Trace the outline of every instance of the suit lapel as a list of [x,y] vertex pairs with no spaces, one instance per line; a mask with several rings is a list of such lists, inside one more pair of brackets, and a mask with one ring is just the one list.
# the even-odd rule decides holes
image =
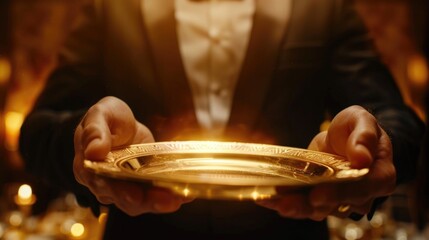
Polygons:
[[287,21],[288,23],[291,6],[291,0],[256,0],[256,8],[251,36],[247,53],[237,85],[235,96],[230,119],[230,134],[239,133],[240,129],[246,126],[251,127],[255,122],[257,117],[261,110],[271,79],[274,74],[274,69],[285,32]]
[[182,61],[180,55],[176,30],[176,25],[174,13],[174,1],[146,0],[142,0],[142,6],[143,16],[147,32],[148,40],[154,62],[156,74],[160,81],[163,89],[165,105],[170,114],[181,119],[185,118],[189,120],[195,120],[195,118],[191,93]]

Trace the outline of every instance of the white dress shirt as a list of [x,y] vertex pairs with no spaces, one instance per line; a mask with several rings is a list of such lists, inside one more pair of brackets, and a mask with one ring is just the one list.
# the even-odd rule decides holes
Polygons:
[[255,0],[206,0],[202,1],[192,0],[175,0],[175,15],[177,23],[177,31],[182,59],[192,92],[198,122],[204,129],[209,130],[214,134],[222,132],[229,118],[235,87],[249,41],[255,7]]

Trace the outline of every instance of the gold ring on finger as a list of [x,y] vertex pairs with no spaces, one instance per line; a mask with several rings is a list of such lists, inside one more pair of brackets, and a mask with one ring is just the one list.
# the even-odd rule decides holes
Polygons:
[[337,208],[338,212],[342,213],[346,212],[350,209],[350,205],[344,204],[341,205]]

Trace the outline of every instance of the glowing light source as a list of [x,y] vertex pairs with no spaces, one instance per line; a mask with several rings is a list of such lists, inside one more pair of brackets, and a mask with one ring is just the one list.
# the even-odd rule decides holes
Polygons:
[[253,191],[255,192],[252,192],[252,197],[255,201],[256,200],[259,198],[259,193],[257,191]]
[[190,190],[187,188],[186,187],[183,191],[183,194],[185,197],[189,195]]
[[18,190],[18,194],[15,197],[15,203],[18,205],[22,206],[26,205],[30,205],[34,204],[35,200],[35,196],[32,192],[32,188],[28,184],[24,184],[20,186]]
[[421,87],[426,85],[427,83],[429,75],[427,64],[426,60],[422,57],[418,56],[417,57],[413,57],[409,60],[408,65],[407,74],[408,72],[408,77],[416,86]]
[[325,121],[321,123],[320,128],[319,130],[322,131],[327,131],[331,123],[331,121],[329,120],[325,120]]
[[18,141],[20,130],[21,127],[24,119],[24,114],[17,112],[10,111],[12,112],[7,112],[5,116],[5,145],[6,149],[13,151],[17,150],[18,145]]
[[83,236],[85,232],[85,228],[83,224],[79,223],[75,223],[71,226],[70,231],[70,233],[72,237],[78,238]]
[[15,211],[11,213],[8,220],[10,225],[16,227],[17,227],[21,225],[23,221],[23,217],[21,213],[17,211]]
[[104,224],[106,221],[108,216],[107,213],[101,213],[98,218],[98,221],[100,224]]
[[32,194],[32,189],[28,184],[24,184],[20,186],[18,192],[18,196],[23,199],[30,199]]
[[352,240],[361,239],[363,236],[363,232],[362,228],[361,228],[357,225],[353,223],[349,223],[351,224],[347,224],[346,228],[345,226],[345,231],[344,236],[346,240]]
[[374,228],[378,228],[382,226],[383,226],[384,223],[383,214],[376,212],[370,222],[370,225]]

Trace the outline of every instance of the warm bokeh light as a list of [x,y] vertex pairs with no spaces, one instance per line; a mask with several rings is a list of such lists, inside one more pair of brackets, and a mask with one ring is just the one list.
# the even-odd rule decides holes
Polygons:
[[350,223],[346,225],[344,234],[344,238],[347,240],[353,240],[362,239],[364,233],[362,228],[356,224],[354,223]]
[[417,87],[426,87],[428,80],[429,75],[428,70],[427,62],[426,62],[425,58],[424,58],[420,56],[410,57],[407,68],[408,79]]
[[253,191],[255,192],[251,192],[253,193],[251,194],[253,199],[256,200],[259,198],[259,193],[257,191]]
[[4,122],[5,120],[5,145],[6,149],[12,151],[16,151],[18,148],[18,140],[21,126],[23,122],[24,118],[24,114],[17,112],[12,111],[7,113],[6,112]]
[[23,221],[23,217],[21,213],[17,211],[15,211],[11,213],[9,217],[8,221],[11,226],[17,227],[21,225]]
[[406,69],[406,76],[408,81],[409,89],[409,99],[408,104],[413,108],[423,121],[427,121],[427,114],[424,109],[425,103],[424,104],[427,88],[428,90],[429,78],[429,74],[428,63],[426,59],[421,54],[417,54],[410,57],[407,62]]
[[327,131],[329,128],[331,122],[330,120],[326,120],[320,125],[320,129],[318,130],[323,131]]
[[183,195],[186,197],[189,195],[190,191],[188,188],[185,188],[183,191]]
[[85,232],[85,228],[83,224],[79,223],[74,223],[71,227],[70,232],[71,236],[77,238],[81,237],[83,236]]
[[0,85],[2,85],[8,82],[9,79],[11,74],[11,65],[9,60],[3,57],[0,57]]
[[22,199],[30,199],[32,195],[32,189],[28,184],[24,184],[20,186],[18,192],[18,197]]
[[0,223],[0,238],[1,240],[4,235],[6,226],[5,228],[4,224]]
[[[260,200],[267,199],[271,198],[272,195],[270,194],[266,194],[256,190],[251,193],[252,199],[256,201],[256,200]],[[241,199],[242,199],[242,195],[239,195],[238,198]]]
[[106,213],[101,213],[98,218],[98,222],[101,224],[104,224],[107,220],[108,214]]
[[373,217],[370,221],[370,225],[374,228],[377,228],[382,227],[385,223],[385,221],[383,217],[384,215],[382,213],[376,212]]
[[23,206],[30,205],[34,204],[34,203],[36,199],[35,195],[33,194],[31,186],[27,184],[24,184],[19,187],[17,195],[15,197],[15,203],[18,205]]

